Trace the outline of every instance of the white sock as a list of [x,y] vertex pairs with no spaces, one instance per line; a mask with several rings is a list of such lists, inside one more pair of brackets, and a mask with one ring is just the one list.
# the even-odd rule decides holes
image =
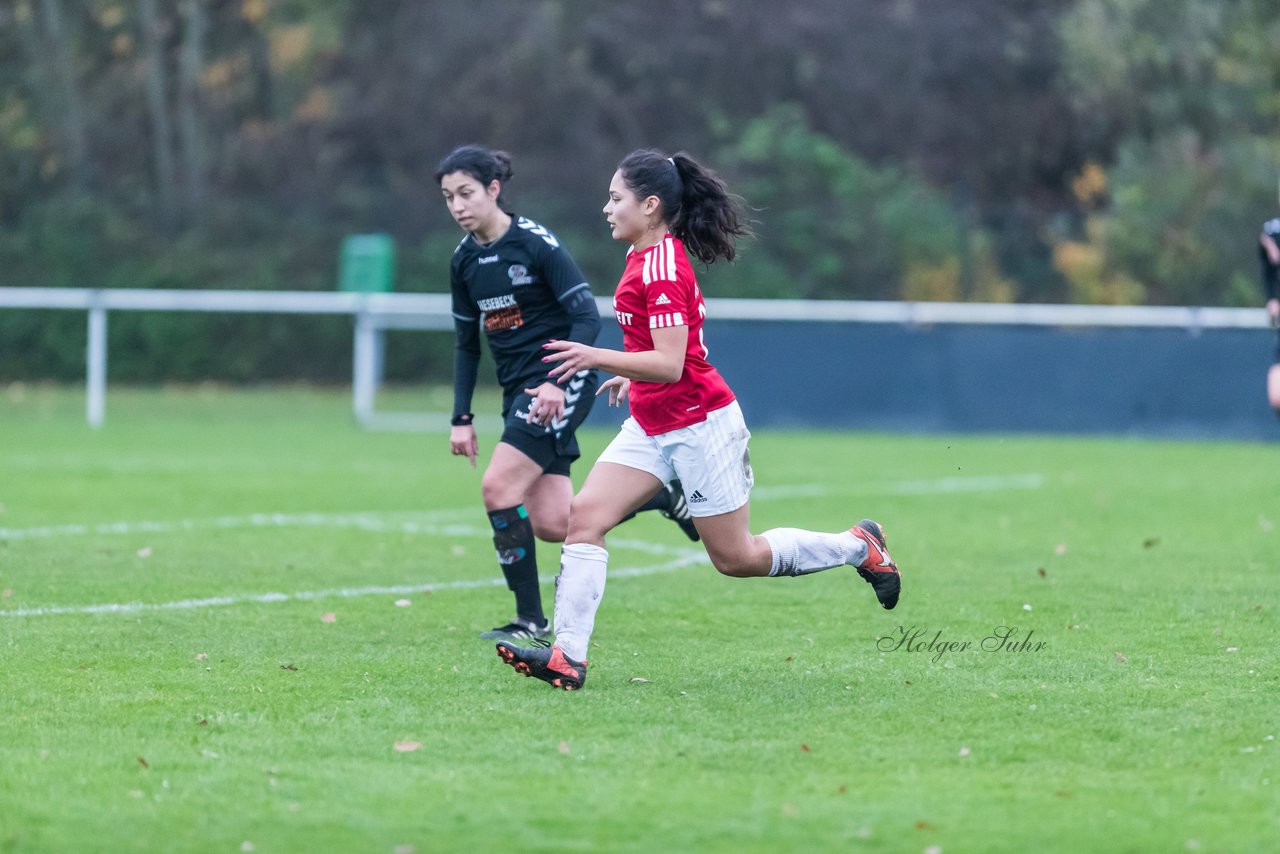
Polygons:
[[594,627],[594,621],[605,587],[608,552],[603,548],[590,544],[576,543],[563,545],[560,573],[557,577],[554,613],[556,643],[568,658],[585,662],[589,639]]
[[866,558],[867,547],[866,543],[848,531],[837,533],[823,533],[794,528],[774,528],[761,534],[770,544],[774,556],[769,576],[796,576],[814,573],[846,564],[856,565]]

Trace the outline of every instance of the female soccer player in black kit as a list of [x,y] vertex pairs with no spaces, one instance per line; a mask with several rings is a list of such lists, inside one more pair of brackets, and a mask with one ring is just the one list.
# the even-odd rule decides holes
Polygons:
[[[454,413],[450,435],[451,452],[475,463],[479,448],[471,408],[480,357],[480,331],[484,330],[503,391],[504,429],[482,478],[482,497],[493,531],[499,564],[516,601],[516,618],[480,636],[508,640],[537,640],[549,637],[550,628],[542,607],[536,560],[535,537],[552,543],[565,540],[572,493],[570,466],[580,455],[575,432],[591,408],[599,381],[595,370],[580,370],[565,384],[547,378],[542,346],[553,339],[593,344],[602,326],[595,300],[578,266],[552,233],[533,220],[512,214],[503,207],[502,188],[512,174],[509,155],[471,144],[455,149],[440,162],[435,174],[450,213],[467,233],[454,251],[451,266],[452,311],[456,329]],[[676,521],[691,539],[698,539],[679,486],[662,490],[639,510],[656,509]]]
[[[1262,282],[1266,300],[1266,308],[1271,325],[1280,331],[1280,219],[1271,219],[1264,223],[1259,239]],[[1275,362],[1269,370],[1267,382],[1268,399],[1272,408],[1280,415],[1280,338],[1278,338]]]

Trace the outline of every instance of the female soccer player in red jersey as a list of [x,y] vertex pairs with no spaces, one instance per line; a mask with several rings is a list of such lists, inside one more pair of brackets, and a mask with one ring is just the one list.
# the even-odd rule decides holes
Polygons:
[[[485,334],[503,391],[503,431],[482,478],[482,495],[502,572],[515,598],[517,614],[510,622],[483,633],[480,637],[535,641],[550,636],[550,627],[543,614],[534,537],[558,543],[565,537],[572,491],[570,467],[580,454],[575,432],[591,410],[597,372],[586,369],[558,384],[546,375],[541,346],[551,338],[593,344],[600,329],[599,311],[583,274],[554,234],[535,221],[506,211],[501,191],[513,173],[507,153],[467,144],[449,153],[437,167],[436,177],[451,215],[466,233],[452,255],[450,278],[456,339],[454,415],[450,435],[451,454],[467,457],[475,467],[478,443],[471,407],[481,353],[480,334]],[[657,493],[640,509],[656,509],[677,522],[693,540],[699,535],[685,515],[683,495],[674,488]]]
[[629,244],[626,267],[614,296],[615,313],[623,332],[624,352],[561,339],[544,345],[550,375],[561,382],[583,370],[600,369],[616,375],[601,385],[613,405],[629,399],[631,415],[592,469],[572,504],[555,599],[555,643],[549,648],[523,648],[499,642],[498,654],[518,671],[569,691],[580,688],[586,676],[587,646],[605,584],[607,560],[605,534],[676,476],[680,479],[693,519],[712,563],[722,574],[739,577],[804,575],[851,564],[872,586],[882,607],[893,609],[900,593],[900,573],[886,550],[882,527],[868,519],[839,534],[779,527],[754,536],[749,529],[749,494],[754,481],[748,453],[749,432],[733,392],[708,360],[703,328],[706,309],[686,250],[706,264],[735,258],[735,239],[746,234],[737,202],[720,179],[683,152],[668,158],[653,150],[639,150],[624,158],[612,179],[604,212],[615,240]]

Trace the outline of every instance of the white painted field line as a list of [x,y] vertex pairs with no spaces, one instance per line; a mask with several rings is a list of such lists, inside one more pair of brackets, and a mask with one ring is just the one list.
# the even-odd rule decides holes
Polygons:
[[[144,521],[59,525],[24,528],[0,528],[0,540],[15,540],[93,535],[127,535],[143,533],[165,534],[214,529],[311,527],[454,536],[489,536],[489,530],[454,520],[475,516],[478,510],[463,508],[427,512],[283,513],[267,513],[169,521]],[[858,484],[839,490],[816,484],[761,486],[752,491],[753,499],[766,501],[842,494],[923,495],[1041,488],[1045,482],[1042,474],[1025,474],[985,476],[957,476],[931,480],[914,480],[890,482],[881,486]]]
[[[34,617],[76,614],[133,614],[152,611],[191,610],[245,604],[270,604],[282,602],[375,596],[407,595],[428,592],[486,588],[506,585],[502,577],[409,585],[373,586],[287,593],[273,592],[190,599],[158,603],[112,603],[77,606],[50,606],[7,610],[0,610],[0,617]],[[610,578],[641,577],[674,571],[698,564],[710,564],[704,551],[666,549],[667,553],[678,552],[680,556],[666,562],[644,567],[625,567],[609,570]],[[542,577],[541,584],[554,584],[554,578]]]
[[429,512],[283,513],[258,513],[246,515],[167,521],[140,521],[91,524],[72,524],[24,528],[0,528],[0,540],[12,540],[90,535],[105,535],[151,533],[179,533],[199,530],[265,527],[314,527],[338,529],[346,528],[382,532],[423,533],[442,535],[469,535],[477,530],[476,526],[449,522],[465,514],[474,516],[479,510],[445,510]]

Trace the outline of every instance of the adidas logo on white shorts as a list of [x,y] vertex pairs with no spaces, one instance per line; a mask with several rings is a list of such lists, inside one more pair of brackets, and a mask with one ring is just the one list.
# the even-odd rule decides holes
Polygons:
[[656,305],[669,305],[671,302],[670,298],[664,293],[661,293],[654,303]]
[[690,503],[695,503],[706,502],[708,499],[703,496],[698,490],[695,490],[689,498]]

